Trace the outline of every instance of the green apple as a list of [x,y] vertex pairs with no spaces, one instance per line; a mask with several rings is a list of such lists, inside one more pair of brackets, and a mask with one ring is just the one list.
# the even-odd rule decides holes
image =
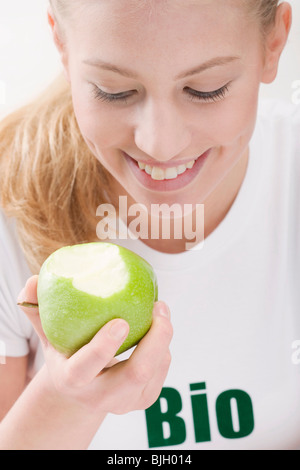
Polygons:
[[128,322],[130,329],[128,336],[117,352],[118,355],[136,345],[151,327],[153,306],[158,296],[157,278],[154,271],[150,264],[137,254],[125,248],[112,243],[100,242],[94,242],[60,248],[49,256],[43,264],[39,274],[37,293],[40,316],[43,329],[48,340],[57,350],[68,357],[90,341],[100,328],[109,321],[116,318],[123,318]]

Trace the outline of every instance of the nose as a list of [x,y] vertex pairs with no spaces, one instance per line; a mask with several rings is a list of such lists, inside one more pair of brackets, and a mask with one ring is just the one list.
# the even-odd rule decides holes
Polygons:
[[152,101],[145,104],[138,116],[138,123],[135,127],[135,145],[148,156],[160,162],[166,162],[183,153],[188,147],[191,141],[191,134],[185,121],[183,116],[175,105],[166,101],[158,103]]

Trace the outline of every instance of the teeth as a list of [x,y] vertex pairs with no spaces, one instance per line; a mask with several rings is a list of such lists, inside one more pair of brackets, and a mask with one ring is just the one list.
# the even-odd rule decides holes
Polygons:
[[150,175],[152,174],[152,167],[148,165],[146,165],[145,168],[145,172]]
[[186,170],[186,165],[180,165],[177,167],[177,171],[178,175],[184,173]]
[[175,179],[178,175],[182,174],[188,169],[192,169],[194,165],[195,161],[196,160],[192,160],[185,165],[180,165],[176,167],[166,168],[168,169],[163,169],[159,167],[152,167],[149,165],[145,165],[144,163],[138,162],[138,165],[141,170],[143,170],[155,180]]
[[195,161],[196,160],[192,160],[186,165],[188,169],[192,169],[194,165]]
[[153,167],[152,170],[151,175],[152,179],[157,180],[164,180],[165,178],[165,171],[162,169],[157,167]]
[[175,168],[167,168],[165,171],[165,179],[174,179],[178,176],[177,169]]

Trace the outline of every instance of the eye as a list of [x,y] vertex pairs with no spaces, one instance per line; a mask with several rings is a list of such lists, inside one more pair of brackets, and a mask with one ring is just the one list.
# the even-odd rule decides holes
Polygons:
[[103,91],[99,87],[94,85],[93,87],[94,91],[94,95],[96,99],[106,102],[113,102],[115,101],[127,103],[127,99],[131,97],[135,92],[135,90],[113,94],[108,93]]
[[189,95],[189,96],[192,101],[196,100],[197,101],[211,102],[215,102],[221,99],[223,99],[228,91],[229,87],[229,82],[228,84],[214,91],[207,92],[203,92],[195,90],[191,88],[187,87],[184,88],[184,92]]
[[[193,101],[215,102],[219,100],[224,98],[227,92],[228,92],[229,84],[228,84],[216,90],[208,92],[203,92],[195,90],[189,87],[184,87],[184,92],[189,95],[189,98]],[[94,96],[95,98],[104,102],[118,102],[127,104],[127,100],[133,96],[136,92],[136,90],[132,90],[124,92],[113,94],[105,92],[95,85],[93,85]]]

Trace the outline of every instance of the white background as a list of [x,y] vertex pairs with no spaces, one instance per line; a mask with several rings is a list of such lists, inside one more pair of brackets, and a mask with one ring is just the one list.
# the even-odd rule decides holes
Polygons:
[[[47,12],[48,0],[0,0],[0,118],[17,107],[27,102],[42,90],[60,72],[61,68],[59,57],[52,40],[47,20]],[[262,97],[278,97],[290,100],[295,100],[295,86],[299,90],[298,97],[300,102],[300,0],[290,0],[294,13],[294,17],[292,29],[288,44],[281,61],[278,77],[275,83],[267,86],[263,85],[261,91]]]

